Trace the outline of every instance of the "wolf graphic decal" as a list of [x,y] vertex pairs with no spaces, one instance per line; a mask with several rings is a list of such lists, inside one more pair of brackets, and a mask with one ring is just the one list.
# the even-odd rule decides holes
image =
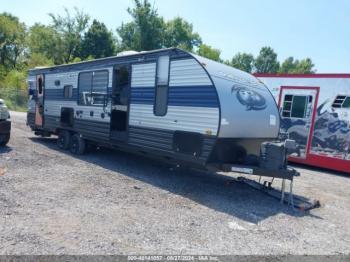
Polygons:
[[236,96],[238,100],[242,105],[246,106],[246,111],[253,110],[262,110],[266,108],[266,101],[264,97],[262,95],[255,91],[249,89],[245,87],[238,87],[234,86],[230,89],[232,94],[235,90],[236,92]]

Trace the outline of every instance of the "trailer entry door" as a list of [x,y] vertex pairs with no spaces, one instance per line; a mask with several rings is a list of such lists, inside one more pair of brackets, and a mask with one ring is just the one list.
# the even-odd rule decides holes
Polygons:
[[36,78],[36,92],[35,96],[36,100],[35,111],[35,123],[36,127],[41,128],[42,128],[43,124],[43,120],[44,102],[44,75],[37,75]]
[[279,106],[281,117],[281,133],[296,141],[300,152],[299,158],[303,158],[305,159],[310,149],[311,135],[312,135],[318,95],[318,87],[281,87],[279,102]]
[[130,64],[125,64],[116,66],[113,73],[113,81],[111,99],[111,110],[110,135],[111,139],[123,141],[127,140],[128,123],[129,105],[130,81]]

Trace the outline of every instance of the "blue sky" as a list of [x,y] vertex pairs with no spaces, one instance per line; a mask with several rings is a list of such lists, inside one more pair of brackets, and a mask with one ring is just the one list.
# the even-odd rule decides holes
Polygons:
[[[229,59],[237,52],[247,52],[257,55],[262,46],[272,46],[278,54],[278,59],[283,60],[290,55],[299,58],[310,57],[314,62],[318,73],[350,73],[350,1],[346,0],[288,0],[230,0],[150,0],[154,2],[159,14],[169,19],[179,15],[193,24],[195,30],[201,35],[204,42],[222,51],[222,58]],[[49,23],[50,19],[47,14],[51,12],[56,13],[62,13],[64,5],[69,8],[76,6],[107,25],[113,32],[124,21],[131,20],[125,9],[132,4],[132,0],[52,0],[48,1],[40,0],[0,0],[0,12],[7,11],[17,16],[27,24],[31,25],[36,22]]]

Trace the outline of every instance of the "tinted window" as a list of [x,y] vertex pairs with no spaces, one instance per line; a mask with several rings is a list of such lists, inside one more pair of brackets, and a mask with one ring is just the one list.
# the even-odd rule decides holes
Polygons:
[[91,103],[91,98],[90,93],[91,95],[92,82],[93,72],[84,72],[79,74],[79,87],[78,85],[79,91],[79,104],[86,105],[90,105]]
[[350,96],[348,96],[344,101],[342,105],[343,108],[350,108]]
[[64,87],[64,98],[72,98],[73,94],[73,86],[71,85],[67,85],[65,86]]
[[168,85],[169,71],[169,60],[170,60],[169,56],[161,56],[158,58],[157,71],[157,85]]
[[291,115],[291,117],[300,118],[304,118],[306,113],[307,97],[305,96],[294,96],[293,99]]
[[102,106],[106,98],[107,93],[108,81],[108,71],[96,71],[94,72],[83,72],[79,74],[79,104],[84,105],[95,105]]
[[332,107],[335,108],[339,108],[344,107],[343,104],[347,98],[346,96],[342,95],[338,95],[333,102]]
[[284,103],[283,104],[282,115],[283,117],[304,118],[306,114],[307,104],[312,102],[312,97],[310,96],[303,96],[285,95]]
[[163,116],[166,114],[167,110],[168,96],[169,74],[170,60],[169,56],[162,56],[158,58],[157,69],[156,96],[154,110],[154,114],[157,116]]
[[106,97],[107,93],[108,79],[108,71],[96,71],[98,72],[94,72],[93,77],[92,85],[91,102],[92,105],[98,105],[102,106],[104,104]]
[[39,77],[38,82],[38,93],[41,94],[43,93],[43,81],[42,77]]

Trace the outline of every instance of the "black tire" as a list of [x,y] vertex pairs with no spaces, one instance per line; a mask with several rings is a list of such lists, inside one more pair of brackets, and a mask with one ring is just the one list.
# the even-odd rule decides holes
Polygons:
[[70,152],[77,155],[81,155],[85,153],[86,145],[86,143],[84,139],[78,134],[74,134],[71,138],[70,147]]
[[4,146],[9,142],[10,138],[10,134],[1,134],[0,137],[0,146]]
[[58,136],[57,143],[58,147],[61,149],[62,149],[66,150],[70,148],[71,135],[69,131],[65,130],[61,130],[63,131],[60,131]]

